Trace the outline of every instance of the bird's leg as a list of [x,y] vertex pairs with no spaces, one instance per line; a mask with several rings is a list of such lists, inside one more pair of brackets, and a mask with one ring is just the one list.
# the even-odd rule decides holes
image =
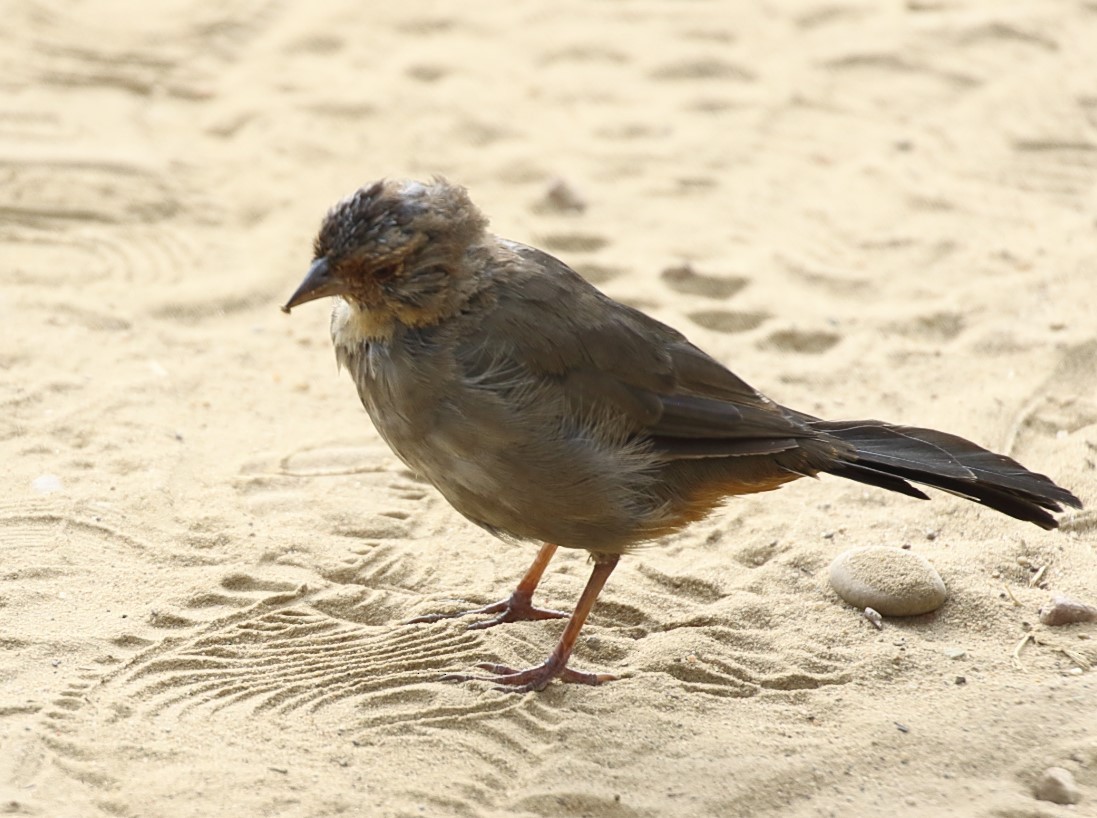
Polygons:
[[566,683],[596,685],[619,678],[611,674],[579,672],[568,668],[567,664],[579,634],[599,594],[619,560],[619,555],[594,555],[595,565],[587,584],[573,612],[557,645],[543,664],[526,670],[515,670],[507,666],[488,663],[478,664],[480,668],[494,675],[490,676],[479,676],[467,674],[451,674],[442,678],[447,681],[462,681],[477,680],[494,682],[501,691],[516,692],[540,691],[544,689],[552,679],[557,678]]
[[546,568],[557,549],[556,545],[545,543],[511,595],[507,599],[476,609],[448,614],[433,614],[417,617],[409,620],[408,624],[436,622],[445,619],[478,614],[498,614],[490,619],[470,625],[468,629],[484,629],[507,622],[563,618],[567,616],[565,612],[535,607],[532,603],[532,596],[540,581]]

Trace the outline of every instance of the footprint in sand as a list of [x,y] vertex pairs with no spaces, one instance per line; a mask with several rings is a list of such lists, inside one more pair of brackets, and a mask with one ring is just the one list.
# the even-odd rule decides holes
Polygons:
[[750,283],[748,278],[734,276],[724,277],[699,273],[689,263],[664,269],[660,275],[669,288],[680,294],[701,296],[714,299],[730,299]]
[[760,326],[771,317],[769,314],[760,312],[741,312],[721,310],[689,312],[688,317],[698,325],[710,330],[726,333],[738,333],[750,331]]
[[841,339],[839,335],[824,331],[811,331],[791,329],[774,332],[761,342],[759,346],[781,352],[788,352],[804,354],[822,354],[837,345]]

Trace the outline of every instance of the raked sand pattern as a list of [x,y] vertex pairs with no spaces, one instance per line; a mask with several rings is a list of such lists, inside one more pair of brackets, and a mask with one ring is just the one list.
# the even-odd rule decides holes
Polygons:
[[[778,401],[830,417],[875,417],[950,430],[1014,456],[1097,504],[1097,6],[1090,2],[618,2],[389,4],[176,0],[150,10],[117,0],[17,0],[0,21],[0,474],[0,813],[39,816],[985,816],[1027,818],[1097,814],[1097,624],[1043,627],[1036,612],[1059,592],[1097,603],[1097,513],[1069,513],[1059,532],[1045,532],[938,494],[927,504],[836,480],[802,481],[772,494],[738,499],[708,520],[622,561],[582,634],[575,662],[626,676],[600,688],[554,685],[539,695],[512,696],[439,678],[486,661],[527,666],[551,650],[562,623],[526,622],[470,633],[461,621],[405,626],[416,615],[494,601],[509,592],[534,550],[498,543],[463,520],[383,446],[332,358],[324,306],[278,313],[308,264],[311,236],[329,203],[376,177],[443,175],[468,186],[498,233],[554,252],[612,295],[664,319]],[[940,571],[951,597],[937,613],[874,626],[827,588],[827,566],[843,549],[869,545],[908,546]],[[541,605],[570,609],[587,577],[584,553],[557,557],[537,594]],[[1070,771],[1082,800],[1072,808],[1033,798],[1034,783],[1052,765]]]

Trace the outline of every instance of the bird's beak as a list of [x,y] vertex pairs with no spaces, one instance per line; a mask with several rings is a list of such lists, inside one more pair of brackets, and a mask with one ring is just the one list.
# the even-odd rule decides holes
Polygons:
[[332,275],[327,258],[322,257],[313,261],[303,281],[287,302],[281,309],[284,313],[289,313],[293,307],[327,296],[340,294],[343,289],[343,284]]

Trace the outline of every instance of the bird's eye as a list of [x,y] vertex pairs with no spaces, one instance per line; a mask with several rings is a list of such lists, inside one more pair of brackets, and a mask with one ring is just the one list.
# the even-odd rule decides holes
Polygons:
[[396,264],[379,267],[373,271],[373,276],[376,280],[383,281],[387,281],[397,277],[400,271],[401,265]]

